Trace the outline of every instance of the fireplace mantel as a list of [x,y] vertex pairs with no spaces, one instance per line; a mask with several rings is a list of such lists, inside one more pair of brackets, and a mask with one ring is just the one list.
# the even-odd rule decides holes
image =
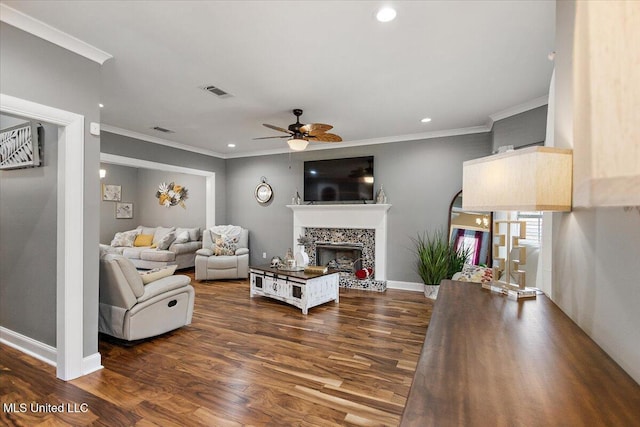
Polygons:
[[387,213],[392,205],[388,204],[323,204],[321,205],[287,205],[293,212],[293,247],[297,246],[297,238],[304,233],[304,229],[308,227],[323,228],[375,229],[375,280],[386,280],[387,240]]

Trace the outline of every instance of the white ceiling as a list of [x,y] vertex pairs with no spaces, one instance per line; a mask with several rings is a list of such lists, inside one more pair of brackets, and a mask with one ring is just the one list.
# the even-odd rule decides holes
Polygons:
[[[547,95],[553,66],[547,57],[554,49],[555,1],[394,1],[398,18],[384,25],[373,18],[382,1],[5,1],[2,3],[113,55],[102,67],[102,124],[171,141],[228,157],[287,150],[286,139],[251,140],[255,137],[281,135],[260,125],[266,123],[284,127],[293,122],[292,108],[304,108],[302,122],[330,123],[345,142],[334,147],[374,141],[397,141],[432,135],[469,132],[491,122],[491,116],[519,105],[537,105]],[[204,85],[214,85],[234,95],[223,100],[198,88]],[[156,125],[176,131],[172,134],[165,134],[149,129]],[[420,123],[421,117],[432,117],[431,123]],[[228,148],[227,143],[236,143],[236,148]]]

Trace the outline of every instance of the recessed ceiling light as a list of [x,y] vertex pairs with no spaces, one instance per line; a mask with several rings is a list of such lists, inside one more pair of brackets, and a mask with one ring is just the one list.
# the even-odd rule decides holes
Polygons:
[[431,122],[432,119],[428,117],[426,117],[422,119],[421,120],[422,123],[426,123]]
[[389,22],[396,18],[396,10],[390,7],[382,7],[376,14],[376,19],[380,22]]
[[230,148],[235,148],[236,146],[236,144],[232,143],[230,143],[226,145]]
[[104,104],[100,103],[98,104],[100,108],[103,108],[104,106]]

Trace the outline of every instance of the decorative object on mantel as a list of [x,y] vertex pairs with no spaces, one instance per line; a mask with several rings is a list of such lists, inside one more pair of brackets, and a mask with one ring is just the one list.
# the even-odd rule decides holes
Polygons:
[[31,167],[37,167],[41,165],[41,156],[39,139],[38,124],[35,122],[27,122],[4,129],[0,133],[0,169],[13,169]]
[[[572,190],[572,150],[536,146],[463,162],[463,209],[490,211],[570,211]],[[512,299],[536,297],[536,289],[526,287],[525,273],[518,268],[527,261],[524,249],[519,246],[519,239],[524,237],[524,225],[519,221],[511,221],[510,212],[507,221],[494,221],[494,233],[493,262],[493,282],[483,283],[483,287],[505,294]],[[504,269],[504,281],[500,281],[500,275]]]
[[184,202],[188,197],[188,191],[184,186],[176,185],[173,181],[168,184],[164,183],[159,184],[159,188],[155,195],[155,197],[159,199],[159,204],[168,208],[174,206],[179,205],[185,209],[187,208]]
[[376,194],[376,204],[386,204],[387,202],[387,197],[383,189],[383,186],[382,183],[377,193]]
[[295,205],[300,205],[301,203],[301,197],[299,194],[298,190],[296,188],[296,191],[293,197],[292,198],[292,204]]
[[258,203],[262,204],[266,204],[272,199],[273,195],[273,190],[271,186],[267,183],[266,177],[262,176],[260,180],[261,181],[257,186],[254,193],[256,199]]

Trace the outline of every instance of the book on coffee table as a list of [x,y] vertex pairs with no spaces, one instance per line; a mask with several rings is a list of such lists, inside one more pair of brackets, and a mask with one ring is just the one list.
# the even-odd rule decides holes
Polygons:
[[308,266],[304,268],[304,273],[309,274],[324,274],[328,272],[328,267],[324,266]]

